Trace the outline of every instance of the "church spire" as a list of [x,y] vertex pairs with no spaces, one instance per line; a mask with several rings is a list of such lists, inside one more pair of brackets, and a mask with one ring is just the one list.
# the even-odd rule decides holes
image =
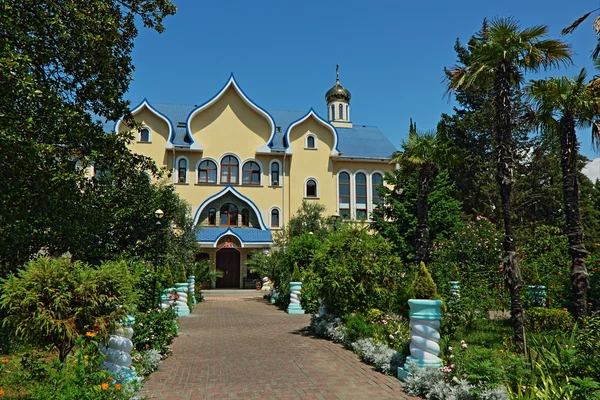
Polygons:
[[352,125],[350,121],[350,107],[349,105],[351,97],[350,92],[341,85],[339,75],[339,62],[336,66],[336,81],[334,86],[328,90],[325,96],[327,104],[327,112],[329,121],[336,127],[351,127]]

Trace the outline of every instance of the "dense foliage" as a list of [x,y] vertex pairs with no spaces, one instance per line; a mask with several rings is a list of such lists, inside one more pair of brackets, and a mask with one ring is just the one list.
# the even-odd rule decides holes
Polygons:
[[80,262],[73,262],[69,256],[56,259],[45,257],[40,257],[31,261],[16,275],[12,275],[2,281],[0,303],[8,312],[6,323],[13,328],[16,336],[28,343],[39,347],[52,346],[58,349],[60,361],[63,363],[75,344],[76,339],[86,334],[106,336],[135,306],[136,294],[133,289],[133,279],[124,262],[106,262],[95,268]]

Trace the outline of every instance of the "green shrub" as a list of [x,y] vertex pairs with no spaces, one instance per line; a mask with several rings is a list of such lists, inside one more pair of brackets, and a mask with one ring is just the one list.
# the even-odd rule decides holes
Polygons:
[[293,265],[295,266],[294,267],[293,272],[291,276],[291,281],[294,282],[300,282],[302,281],[302,277],[299,269],[297,263]]
[[376,308],[387,311],[393,307],[395,292],[401,280],[402,270],[400,260],[392,251],[391,245],[379,235],[372,235],[368,230],[358,227],[350,226],[330,234],[316,253],[312,263],[313,270],[321,278],[322,286],[319,295],[324,299],[329,313],[340,315],[346,315],[355,312],[365,312],[372,308]]
[[373,325],[368,322],[364,315],[360,313],[355,314],[346,316],[344,324],[345,324],[347,339],[349,343],[355,342],[361,339],[368,338],[372,338],[374,334],[375,329]]
[[126,262],[106,262],[95,268],[79,262],[73,262],[69,256],[59,258],[39,257],[27,263],[17,276],[12,275],[1,281],[2,294],[0,304],[10,313],[5,320],[14,330],[16,335],[27,343],[40,347],[54,346],[58,349],[60,361],[64,361],[74,345],[76,339],[92,330],[105,337],[115,326],[135,306],[136,296],[133,290],[134,283]]
[[302,289],[301,302],[302,309],[308,314],[314,314],[318,313],[319,307],[319,292],[321,288],[320,278],[310,269],[304,272]]
[[416,299],[439,299],[436,285],[431,276],[424,262],[420,262],[418,270],[410,289],[411,296]]
[[132,340],[136,350],[141,351],[149,349],[154,349],[158,351],[163,355],[170,355],[170,351],[169,346],[177,335],[178,331],[177,320],[177,314],[174,307],[170,307],[164,310],[160,309],[151,309],[146,312],[139,312],[135,314],[135,319],[134,332]]
[[526,311],[526,327],[530,330],[535,333],[551,331],[570,331],[573,327],[574,321],[570,314],[566,310],[535,307]]

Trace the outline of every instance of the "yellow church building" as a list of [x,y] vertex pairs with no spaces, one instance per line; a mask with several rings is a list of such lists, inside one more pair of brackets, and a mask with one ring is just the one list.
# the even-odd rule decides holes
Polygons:
[[[374,208],[380,202],[377,187],[383,184],[384,173],[394,168],[390,161],[395,148],[377,127],[351,123],[350,92],[340,84],[338,74],[334,86],[326,92],[326,119],[312,109],[305,112],[266,110],[254,102],[242,89],[232,74],[221,90],[202,105],[164,104],[144,100],[130,111],[141,126],[131,147],[131,151],[153,158],[159,167],[171,168],[175,191],[192,206],[195,224],[199,224],[198,239],[203,251],[197,258],[211,260],[211,268],[221,269],[225,275],[215,283],[217,288],[241,288],[251,286],[253,277],[247,270],[246,263],[251,253],[257,250],[268,251],[273,244],[273,234],[280,230],[301,205],[303,200],[324,204],[327,215],[336,215],[353,220],[368,220]],[[115,132],[131,129],[120,119],[114,126]]]

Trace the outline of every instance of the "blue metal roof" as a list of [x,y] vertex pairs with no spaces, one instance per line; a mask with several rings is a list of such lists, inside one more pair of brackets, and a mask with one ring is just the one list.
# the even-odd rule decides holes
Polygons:
[[[343,157],[370,158],[389,158],[396,149],[392,144],[377,127],[354,124],[353,128],[335,128],[338,133],[338,148]],[[181,123],[185,123],[190,112],[195,109],[197,105],[189,104],[151,103],[153,108],[166,116],[174,125],[172,143],[177,146],[189,146],[192,140],[188,135],[185,127],[176,127]],[[287,110],[266,110],[274,119],[278,129],[269,145],[274,150],[285,150],[284,135],[290,124],[305,116],[307,112]],[[106,131],[111,131],[114,127],[114,123],[107,123],[103,125]]]
[[239,237],[242,242],[247,243],[273,243],[271,229],[264,230],[253,228],[243,228],[211,227],[201,227],[197,234],[197,240],[200,242],[214,242],[229,230],[238,237]]

